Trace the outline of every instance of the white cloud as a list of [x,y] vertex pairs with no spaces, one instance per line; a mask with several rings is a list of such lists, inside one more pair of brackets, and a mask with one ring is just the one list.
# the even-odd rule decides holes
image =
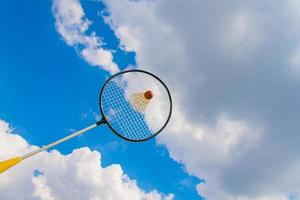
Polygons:
[[112,73],[114,73],[118,72],[118,66],[114,63],[112,61],[112,54],[109,52],[99,48],[96,49],[86,48],[82,50],[81,54],[86,61],[91,65],[98,66],[103,66],[103,69]]
[[299,80],[290,77],[290,65],[298,67],[299,54],[292,51],[300,44],[299,13],[297,9],[298,1],[292,0],[277,3],[259,0],[218,2],[214,1],[167,1],[117,1],[105,0],[110,15],[105,19],[120,39],[123,49],[135,51],[138,66],[151,71],[167,82],[173,95],[174,103],[174,113],[167,130],[159,136],[158,142],[167,146],[173,159],[184,164],[188,172],[206,180],[206,184],[197,185],[198,192],[213,200],[249,200],[287,199],[292,195],[296,197],[300,193],[299,159],[297,153],[300,149],[298,144],[300,127],[298,126],[299,112],[298,100]]
[[70,46],[76,47],[79,52],[80,50],[80,55],[91,65],[100,67],[109,72],[113,74],[119,71],[118,66],[113,62],[113,58],[112,53],[108,50],[101,48],[102,42],[100,38],[96,36],[96,32],[92,32],[89,36],[86,32],[92,22],[87,19],[80,3],[78,0],[54,0],[53,2],[52,9],[55,20],[56,29],[60,34],[66,43]]
[[40,198],[42,200],[55,200],[55,199],[52,195],[51,189],[47,186],[46,179],[46,177],[42,176],[32,177],[32,182],[34,186],[35,189],[32,196]]
[[[172,119],[166,131],[162,134],[158,136],[158,143],[166,145],[169,150],[171,157],[176,160],[185,165],[187,171],[192,174],[207,181],[206,187],[213,187],[212,194],[217,194],[218,188],[223,175],[221,170],[231,167],[234,162],[241,157],[247,155],[247,152],[257,145],[257,142],[261,139],[262,129],[260,128],[253,127],[244,121],[231,119],[225,115],[221,115],[215,124],[211,126],[202,125],[189,122],[187,118],[182,114],[180,106],[179,108],[175,101]],[[213,198],[209,192],[208,199],[224,199],[222,198]],[[200,191],[201,194],[206,194]]]
[[[117,200],[122,199],[135,200],[158,200],[162,199],[169,200],[173,199],[174,194],[164,195],[155,190],[148,192],[141,190],[137,185],[136,181],[129,178],[123,171],[120,165],[116,164],[110,165],[106,167],[101,167],[100,157],[100,153],[96,151],[92,151],[88,148],[82,148],[80,149],[75,149],[71,154],[63,155],[59,152],[55,150],[48,152],[43,152],[21,163],[0,175],[0,191],[2,200],[7,200],[14,199],[19,200],[24,199],[59,200],[67,199],[80,200],[84,199],[103,200]],[[11,157],[13,152],[20,155],[38,147],[29,144],[20,136],[12,132],[13,131],[6,122],[0,119],[0,161]],[[33,176],[34,170],[38,170],[43,173]]]
[[125,50],[128,51],[133,51],[138,50],[140,45],[138,40],[131,36],[131,32],[134,31],[134,32],[138,32],[138,30],[130,30],[130,33],[127,26],[121,26],[117,28],[116,33],[121,39],[122,37],[122,42],[123,40],[125,45],[120,46]]

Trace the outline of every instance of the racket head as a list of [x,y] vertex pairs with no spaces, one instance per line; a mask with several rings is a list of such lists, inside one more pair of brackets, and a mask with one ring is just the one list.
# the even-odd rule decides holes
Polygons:
[[[172,101],[170,91],[164,82],[155,75],[147,71],[135,69],[131,69],[117,73],[110,77],[103,86],[100,92],[99,99],[100,111],[105,121],[111,130],[118,136],[125,140],[132,142],[142,142],[155,137],[166,127],[170,119],[172,111]],[[149,89],[154,91],[154,96],[147,106],[146,111],[143,112],[135,110],[130,99],[131,94],[134,94],[145,91],[148,93]]]

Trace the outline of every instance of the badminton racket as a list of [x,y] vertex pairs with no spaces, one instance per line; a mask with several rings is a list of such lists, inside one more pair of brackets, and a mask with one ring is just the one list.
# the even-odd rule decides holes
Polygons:
[[152,73],[142,70],[133,69],[117,73],[109,78],[105,83],[100,91],[99,100],[100,111],[102,116],[101,120],[76,132],[33,151],[23,155],[7,160],[0,162],[0,173],[1,173],[24,160],[55,146],[72,138],[82,134],[94,128],[103,124],[107,125],[115,134],[125,140],[132,142],[142,142],[150,139],[158,135],[166,126],[170,119],[172,108],[172,102],[169,90],[165,83]]

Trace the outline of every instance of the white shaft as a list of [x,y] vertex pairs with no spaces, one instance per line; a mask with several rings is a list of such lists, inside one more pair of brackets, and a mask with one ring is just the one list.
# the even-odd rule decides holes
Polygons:
[[100,124],[95,123],[95,124],[89,126],[70,135],[56,141],[45,146],[44,146],[41,148],[29,153],[24,155],[21,157],[22,159],[23,160],[30,157],[34,155],[50,148],[65,141],[77,136],[84,133],[85,132],[98,126]]

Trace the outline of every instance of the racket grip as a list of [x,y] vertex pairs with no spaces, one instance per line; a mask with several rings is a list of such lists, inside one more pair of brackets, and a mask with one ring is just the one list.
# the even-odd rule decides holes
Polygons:
[[16,157],[8,160],[2,161],[0,163],[0,173],[2,173],[15,165],[22,161],[22,157]]

